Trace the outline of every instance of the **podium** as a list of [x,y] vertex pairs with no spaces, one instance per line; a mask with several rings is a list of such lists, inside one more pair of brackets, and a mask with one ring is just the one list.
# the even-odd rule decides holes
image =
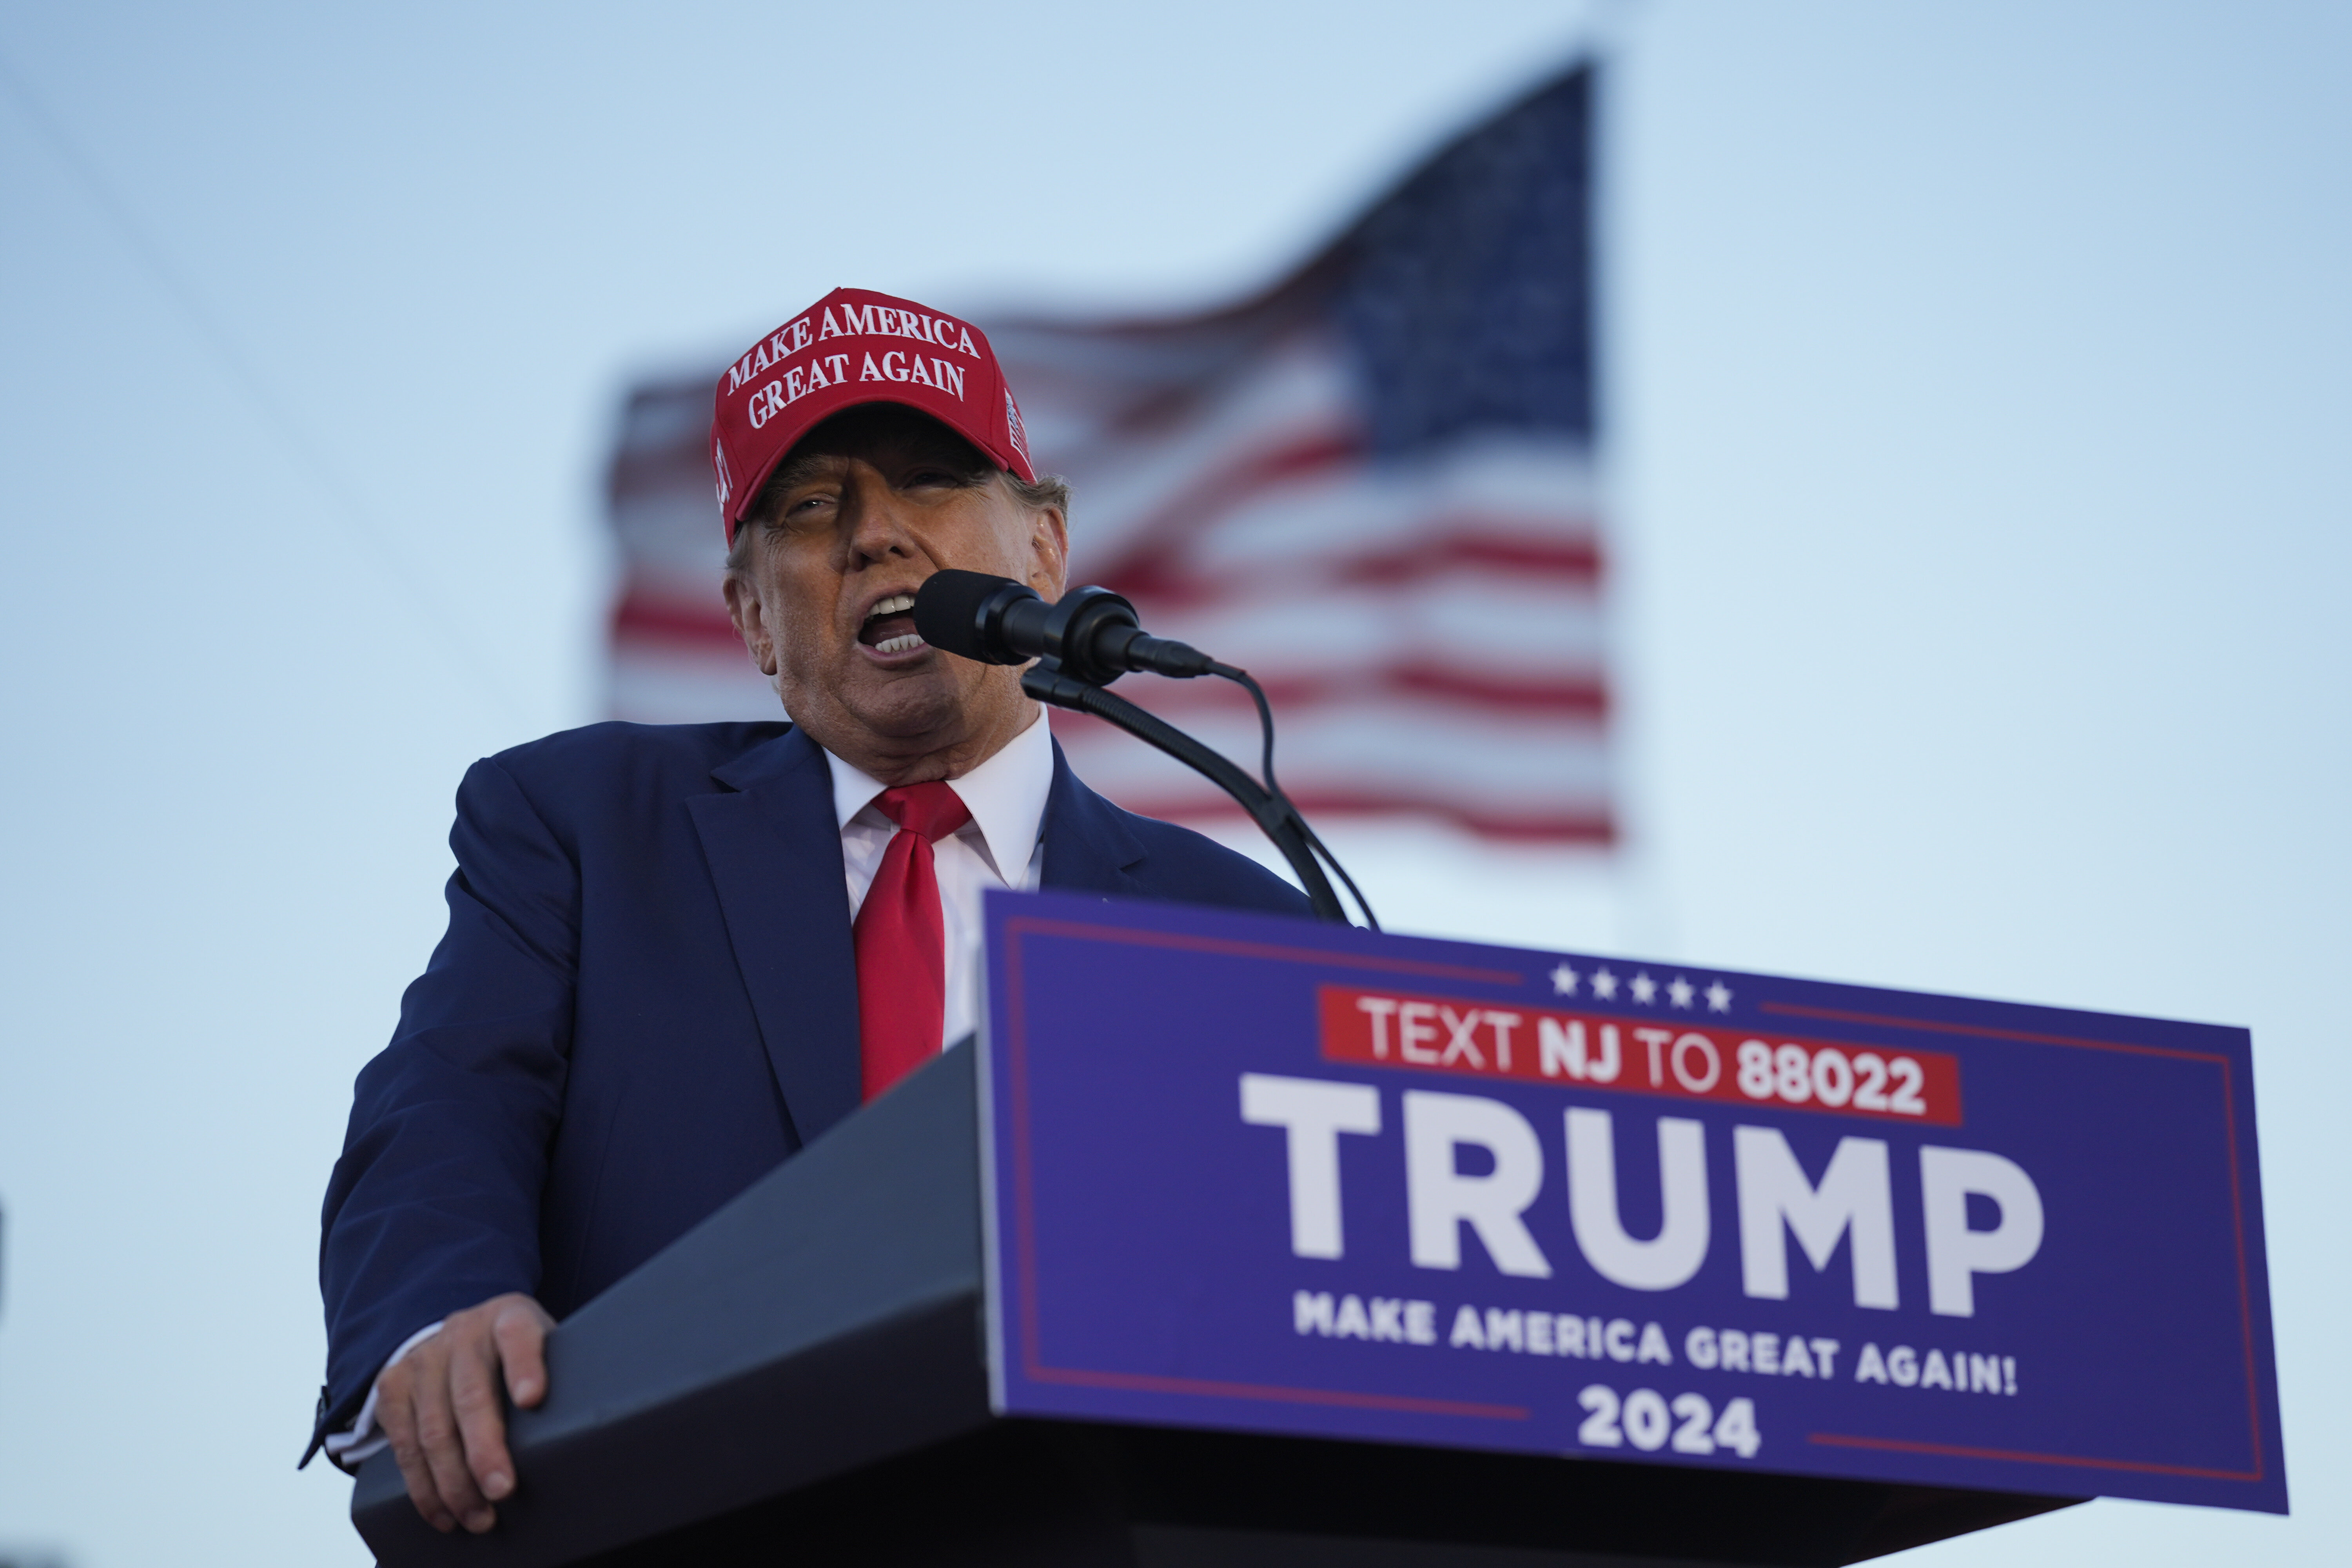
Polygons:
[[1886,1483],[1689,1470],[1391,1445],[1002,1417],[992,1415],[986,1362],[976,1052],[951,1050],[768,1176],[562,1325],[549,1342],[551,1393],[540,1410],[514,1412],[510,1438],[523,1484],[487,1536],[439,1535],[417,1517],[388,1452],[363,1465],[352,1497],[353,1521],[385,1568],[464,1563],[493,1568],[677,1564],[1066,1564],[1073,1568],[1589,1568],[1636,1563],[1840,1564],[2065,1506],[2066,1500]]
[[2247,1037],[2242,1030],[1429,941],[1173,906],[1007,893],[989,899],[989,1026],[837,1126],[561,1324],[549,1341],[549,1398],[510,1418],[520,1484],[488,1535],[437,1534],[416,1516],[388,1453],[362,1467],[353,1521],[387,1568],[578,1564],[1066,1564],[1073,1568],[1549,1568],[1846,1563],[2109,1495],[2284,1511]]

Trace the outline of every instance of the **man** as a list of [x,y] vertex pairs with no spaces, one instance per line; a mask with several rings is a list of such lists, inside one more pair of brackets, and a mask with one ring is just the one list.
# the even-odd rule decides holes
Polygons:
[[730,552],[723,590],[737,628],[792,721],[659,727],[605,724],[556,735],[475,764],[459,789],[448,931],[405,998],[394,1042],[360,1074],[346,1143],[327,1193],[321,1257],[331,1358],[312,1447],[350,1466],[388,1441],[418,1510],[439,1529],[488,1530],[518,1480],[505,1441],[501,1393],[525,1406],[545,1397],[544,1338],[554,1323],[974,1025],[981,895],[988,886],[1082,889],[1305,914],[1304,898],[1252,862],[1185,830],[1122,813],[1075,779],[1013,669],[964,661],[924,646],[908,613],[924,579],[948,566],[1022,578],[1049,599],[1066,586],[1066,489],[1034,473],[1018,411],[982,332],[902,299],[843,289],[762,340],[719,381],[712,449]]

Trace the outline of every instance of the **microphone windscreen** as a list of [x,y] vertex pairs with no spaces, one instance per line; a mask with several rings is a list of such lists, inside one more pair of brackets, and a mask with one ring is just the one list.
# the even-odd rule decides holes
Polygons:
[[1022,589],[1024,585],[1006,577],[955,569],[940,569],[926,580],[917,593],[913,614],[918,632],[929,646],[964,658],[989,663],[1006,662],[1005,650],[986,647],[979,623],[981,612],[990,599],[1006,588]]

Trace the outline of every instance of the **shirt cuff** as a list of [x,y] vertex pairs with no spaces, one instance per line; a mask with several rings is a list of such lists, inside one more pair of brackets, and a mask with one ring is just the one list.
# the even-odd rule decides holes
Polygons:
[[389,1446],[389,1436],[377,1426],[375,1417],[382,1376],[415,1348],[440,1331],[444,1323],[438,1321],[413,1333],[393,1352],[380,1371],[352,1426],[345,1431],[331,1434],[324,1438],[323,1450],[331,1463],[348,1471]]

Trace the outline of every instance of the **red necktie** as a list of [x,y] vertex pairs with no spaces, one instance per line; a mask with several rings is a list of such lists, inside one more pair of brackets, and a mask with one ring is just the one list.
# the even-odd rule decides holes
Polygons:
[[944,921],[931,845],[971,819],[968,808],[944,781],[886,789],[875,803],[900,829],[891,839],[854,923],[854,948],[857,973],[863,1098],[869,1101],[939,1051],[942,1042],[946,983]]

